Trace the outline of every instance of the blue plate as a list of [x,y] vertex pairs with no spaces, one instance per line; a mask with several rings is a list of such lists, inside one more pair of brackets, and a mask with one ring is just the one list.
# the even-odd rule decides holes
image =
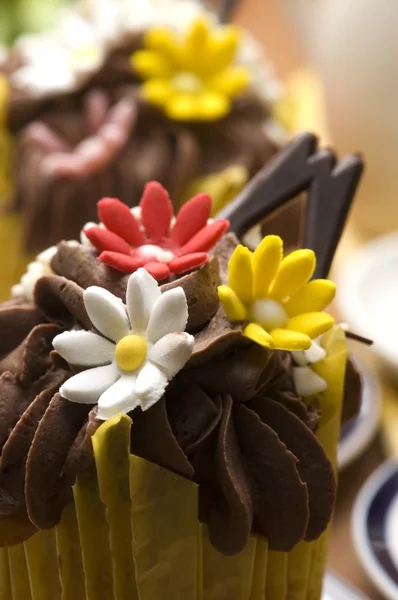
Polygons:
[[355,505],[353,515],[353,536],[357,553],[366,571],[374,583],[389,600],[398,600],[398,459],[388,461],[378,468],[362,488]]
[[344,424],[342,428],[338,450],[338,463],[340,471],[360,456],[373,439],[378,429],[379,425],[381,409],[381,397],[380,388],[376,376],[369,371],[362,362],[355,358],[354,362],[362,377],[362,391],[361,408],[359,414],[355,418]]

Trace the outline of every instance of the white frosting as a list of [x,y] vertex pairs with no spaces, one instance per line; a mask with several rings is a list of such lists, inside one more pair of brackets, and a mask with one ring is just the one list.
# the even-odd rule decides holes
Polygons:
[[293,366],[293,377],[296,393],[300,396],[304,397],[314,395],[327,390],[327,382],[317,374],[310,366],[326,358],[327,354],[325,349],[321,345],[321,337],[313,340],[311,346],[308,350],[296,352],[291,352],[294,363],[298,366]]
[[[41,277],[55,274],[51,268],[51,261],[57,250],[56,246],[52,246],[37,255],[34,261],[28,264],[26,273],[21,278],[20,282],[11,288],[11,295],[13,298],[18,297],[22,297],[28,301],[32,301],[36,283]],[[76,245],[77,241],[68,241],[68,245]]]
[[[138,406],[145,411],[161,398],[169,382],[183,367],[191,356],[194,343],[194,337],[184,332],[188,318],[188,309],[184,290],[180,287],[161,293],[156,280],[144,269],[140,269],[129,277],[126,296],[126,304],[101,287],[89,287],[84,293],[84,303],[91,322],[98,332],[75,330],[62,333],[54,339],[53,344],[57,352],[70,363],[88,368],[67,380],[60,390],[61,396],[73,402],[98,403],[98,418],[105,420],[121,412],[128,413]],[[137,370],[121,370],[116,359],[116,345],[130,334],[145,340],[147,349],[145,357]]]
[[[50,93],[61,93],[75,89],[86,81],[89,75],[99,68],[108,54],[122,38],[153,25],[165,25],[180,33],[185,33],[193,20],[204,15],[211,21],[216,23],[215,15],[204,9],[202,4],[195,0],[87,0],[79,5],[77,9],[68,9],[60,12],[57,26],[48,32],[21,36],[15,45],[21,53],[25,64],[12,75],[12,81],[14,85],[38,96]],[[256,93],[267,103],[273,103],[281,98],[283,90],[275,75],[271,64],[265,57],[261,47],[248,32],[241,30],[241,38],[236,63],[246,65],[252,73],[252,86]]]
[[12,297],[22,297],[28,301],[33,301],[33,293],[37,280],[44,276],[51,275],[53,274],[50,264],[52,259],[56,252],[56,246],[52,246],[39,254],[34,261],[28,264],[27,271],[21,278],[20,282],[12,287],[11,292]]

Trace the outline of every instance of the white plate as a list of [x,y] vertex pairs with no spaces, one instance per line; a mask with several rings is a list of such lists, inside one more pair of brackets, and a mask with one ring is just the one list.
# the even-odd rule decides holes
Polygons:
[[398,369],[398,233],[396,232],[376,239],[365,245],[352,256],[346,260],[337,276],[337,300],[343,319],[349,324],[350,330],[370,338],[374,341],[373,349],[378,355],[398,376]]
[[381,411],[381,393],[377,378],[359,361],[355,358],[355,364],[362,376],[362,395],[360,413],[353,419],[344,424],[341,433],[338,450],[338,461],[339,469],[343,469],[349,465],[360,456],[373,439],[378,429]]
[[367,573],[381,592],[390,600],[398,600],[398,460],[389,460],[380,467],[376,471],[365,484],[358,497],[353,512],[353,536],[357,553]]
[[324,588],[322,598],[322,600],[369,600],[368,598],[356,590],[355,590],[345,582],[335,575],[327,573],[325,579]]

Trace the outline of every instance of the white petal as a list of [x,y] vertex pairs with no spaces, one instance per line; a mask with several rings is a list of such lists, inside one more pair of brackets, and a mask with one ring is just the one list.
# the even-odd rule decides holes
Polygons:
[[115,345],[111,342],[98,334],[88,331],[81,330],[77,331],[70,331],[64,332],[54,338],[53,345],[55,349],[65,360],[71,364],[85,366],[97,366],[109,363],[114,359]]
[[145,332],[151,312],[157,300],[162,295],[157,282],[145,269],[141,268],[130,276],[128,282],[126,296],[127,308],[130,319],[131,329],[135,332]]
[[98,367],[80,372],[68,380],[61,386],[60,391],[61,396],[73,402],[95,404],[103,393],[120,377],[120,373],[116,365],[113,363],[110,365]]
[[104,420],[111,418],[121,412],[124,413],[128,413],[138,406],[139,400],[135,392],[136,375],[122,375],[118,381],[117,381],[102,394],[98,402],[98,418]]
[[306,397],[314,395],[324,391],[327,389],[327,382],[313,371],[310,367],[306,366],[293,368],[293,379],[296,392],[299,396]]
[[308,365],[309,361],[307,359],[305,351],[292,351],[291,353],[294,363],[299,366],[304,366]]
[[98,286],[93,286],[86,289],[84,293],[84,301],[87,312],[92,323],[104,336],[116,342],[129,333],[129,325],[126,308],[122,301],[107,290]]
[[150,350],[148,354],[148,359],[162,369],[165,373],[170,381],[184,366],[191,356],[194,344],[194,337],[186,333],[171,333],[160,339]]
[[326,350],[323,347],[317,343],[313,341],[309,349],[304,351],[308,362],[311,363],[315,363],[326,358],[327,354]]
[[146,334],[148,339],[151,343],[155,343],[164,336],[169,333],[180,332],[184,332],[188,318],[188,308],[185,293],[182,287],[178,287],[167,291],[160,296],[156,302],[151,313]]
[[136,386],[136,393],[139,398],[142,410],[147,410],[161,398],[167,386],[168,382],[167,376],[156,366],[147,361],[137,377]]

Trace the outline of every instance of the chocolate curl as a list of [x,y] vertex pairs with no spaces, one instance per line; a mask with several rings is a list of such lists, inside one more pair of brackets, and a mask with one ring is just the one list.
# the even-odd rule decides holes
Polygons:
[[363,161],[359,155],[347,156],[338,162],[332,150],[317,150],[318,141],[316,136],[310,133],[303,133],[296,136],[289,145],[259,172],[239,195],[225,208],[216,217],[230,219],[231,229],[240,238],[252,227],[297,196],[301,192],[308,189],[308,200],[306,210],[304,246],[313,249],[317,256],[317,266],[313,277],[327,277],[337,245],[342,234],[351,204],[363,170]]

